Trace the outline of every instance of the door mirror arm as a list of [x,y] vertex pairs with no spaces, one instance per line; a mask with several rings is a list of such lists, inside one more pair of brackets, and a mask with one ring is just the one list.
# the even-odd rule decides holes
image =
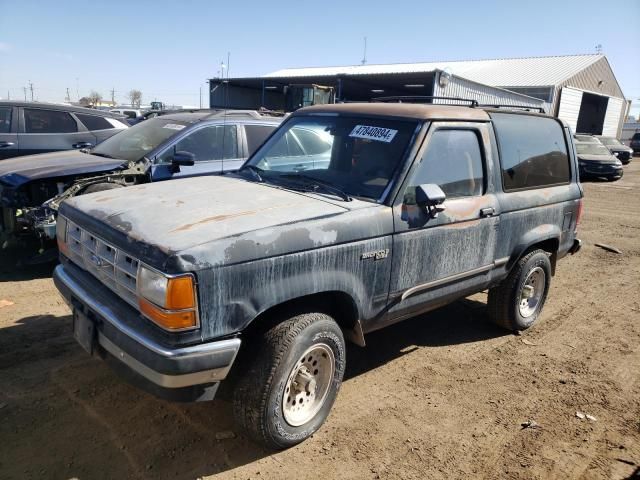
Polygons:
[[445,194],[437,184],[423,184],[416,187],[416,204],[431,218],[437,218],[439,213],[445,210],[443,204],[446,198]]
[[180,172],[180,166],[193,166],[195,163],[195,156],[193,153],[186,151],[176,151],[176,147],[174,144],[174,152],[171,160],[170,169],[171,173],[175,173]]

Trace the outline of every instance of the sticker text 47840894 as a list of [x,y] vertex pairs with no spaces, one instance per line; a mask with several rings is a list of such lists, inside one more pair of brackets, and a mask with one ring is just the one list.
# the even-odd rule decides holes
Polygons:
[[349,135],[351,137],[366,139],[389,143],[393,140],[398,131],[393,129],[363,125],[356,125]]

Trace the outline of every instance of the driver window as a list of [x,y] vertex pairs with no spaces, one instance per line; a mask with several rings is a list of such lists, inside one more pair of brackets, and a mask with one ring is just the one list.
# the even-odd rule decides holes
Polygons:
[[415,188],[422,184],[438,184],[448,198],[479,196],[483,194],[484,186],[484,178],[482,157],[479,139],[477,132],[473,130],[464,130],[443,129],[434,131],[426,151],[412,177],[405,193],[405,203],[411,203],[415,202]]
[[[175,145],[175,151],[186,151],[194,154],[196,162],[238,158],[237,129],[235,125],[217,125],[198,129],[178,141]],[[170,163],[174,152],[174,147],[172,146],[159,157],[159,163]]]

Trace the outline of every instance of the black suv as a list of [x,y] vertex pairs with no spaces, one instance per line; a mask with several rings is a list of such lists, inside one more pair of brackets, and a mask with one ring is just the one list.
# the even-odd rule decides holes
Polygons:
[[108,112],[86,108],[36,102],[0,101],[0,159],[49,152],[93,147],[113,135],[128,127],[124,117]]
[[[558,260],[580,248],[576,232],[582,209],[582,194],[570,128],[562,121],[545,115],[476,107],[371,103],[315,106],[298,110],[290,116],[235,174],[204,177],[127,188],[116,196],[106,192],[74,198],[61,205],[57,235],[62,262],[54,272],[54,282],[73,310],[75,339],[90,353],[100,355],[136,385],[175,400],[210,400],[226,376],[232,389],[234,417],[254,438],[273,448],[284,448],[305,440],[323,424],[339,391],[346,365],[345,337],[364,347],[367,333],[488,288],[488,315],[500,325],[513,330],[528,329],[540,316]],[[298,138],[305,149],[291,149],[290,138]]]
[[640,133],[635,133],[632,137],[630,141],[630,145],[629,145],[632,150],[634,155],[640,153]]

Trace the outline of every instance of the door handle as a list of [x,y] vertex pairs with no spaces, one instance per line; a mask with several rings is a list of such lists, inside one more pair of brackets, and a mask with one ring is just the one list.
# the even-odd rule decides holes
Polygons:
[[0,141],[0,148],[11,147],[9,146],[14,146],[15,144],[14,142]]
[[93,146],[93,144],[89,142],[79,142],[74,144],[73,143],[72,147],[77,149],[82,148],[89,148]]
[[495,209],[492,207],[488,207],[486,208],[482,208],[480,211],[480,216],[483,217],[489,217],[494,215],[495,213]]

